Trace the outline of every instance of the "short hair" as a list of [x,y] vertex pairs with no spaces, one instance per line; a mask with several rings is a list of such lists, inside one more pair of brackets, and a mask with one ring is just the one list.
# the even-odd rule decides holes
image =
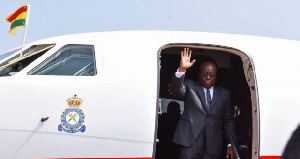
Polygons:
[[204,61],[203,60],[200,64],[200,66],[199,70],[200,70],[202,65],[204,64],[202,63],[211,62],[216,66],[217,70],[218,69],[218,65],[214,59],[209,59]]
[[167,113],[180,113],[181,112],[180,108],[180,104],[179,103],[175,101],[170,101],[172,102],[169,102],[167,109]]

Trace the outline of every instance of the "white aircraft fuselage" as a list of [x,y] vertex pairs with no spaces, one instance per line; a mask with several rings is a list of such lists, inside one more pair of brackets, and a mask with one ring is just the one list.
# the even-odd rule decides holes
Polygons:
[[[297,57],[300,51],[300,42],[296,41],[253,36],[192,32],[146,31],[119,31],[114,32],[91,33],[61,36],[47,39],[27,44],[21,57],[13,57],[20,54],[20,50],[12,51],[9,57],[0,56],[0,74],[6,75],[0,78],[1,89],[0,94],[1,111],[0,120],[0,158],[155,158],[157,150],[156,144],[160,142],[157,134],[159,125],[158,121],[160,108],[162,106],[162,112],[166,111],[166,104],[169,99],[174,100],[161,94],[164,89],[163,77],[169,78],[180,64],[167,59],[168,57],[176,59],[182,48],[187,47],[194,49],[193,55],[210,57],[217,61],[220,68],[231,71],[233,67],[232,62],[235,57],[242,65],[240,69],[243,70],[243,81],[246,81],[250,99],[249,110],[251,124],[249,128],[251,136],[248,140],[251,147],[251,158],[256,159],[271,156],[275,158],[281,155],[290,136],[299,123],[300,110],[297,90],[300,90],[299,75],[300,66]],[[165,67],[170,74],[161,72]],[[223,74],[224,78],[231,78],[227,74]],[[173,66],[161,65],[163,63]]]

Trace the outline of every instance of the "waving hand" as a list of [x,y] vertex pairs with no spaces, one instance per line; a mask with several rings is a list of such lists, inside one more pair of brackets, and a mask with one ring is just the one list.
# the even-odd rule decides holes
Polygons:
[[180,63],[179,72],[184,72],[188,69],[193,66],[196,61],[195,59],[191,61],[190,62],[192,51],[188,48],[184,48],[183,52],[182,50],[181,53],[181,59]]

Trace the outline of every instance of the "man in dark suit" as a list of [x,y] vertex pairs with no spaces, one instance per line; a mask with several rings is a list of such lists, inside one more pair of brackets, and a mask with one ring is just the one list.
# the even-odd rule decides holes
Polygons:
[[[207,61],[201,64],[199,74],[199,81],[197,82],[189,80],[184,78],[186,70],[193,66],[196,60],[190,61],[192,51],[187,48],[181,51],[181,59],[180,66],[171,81],[171,87],[174,94],[185,102],[184,111],[180,119],[175,132],[173,140],[176,143],[180,145],[180,159],[215,159],[222,158],[224,129],[226,138],[231,137],[236,138],[235,128],[233,115],[233,111],[230,100],[230,92],[221,87],[215,86],[217,73],[217,67],[215,63],[211,61]],[[229,157],[234,158],[234,154],[233,149],[229,143],[229,139],[227,139],[227,158]]]

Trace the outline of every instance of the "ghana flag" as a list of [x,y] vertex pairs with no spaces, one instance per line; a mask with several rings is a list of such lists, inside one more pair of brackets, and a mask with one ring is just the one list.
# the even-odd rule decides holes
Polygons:
[[26,25],[26,17],[28,9],[28,7],[29,6],[25,5],[19,8],[12,14],[6,17],[6,21],[12,24],[11,25],[9,32],[11,34],[15,34],[14,31],[16,28],[23,27]]

